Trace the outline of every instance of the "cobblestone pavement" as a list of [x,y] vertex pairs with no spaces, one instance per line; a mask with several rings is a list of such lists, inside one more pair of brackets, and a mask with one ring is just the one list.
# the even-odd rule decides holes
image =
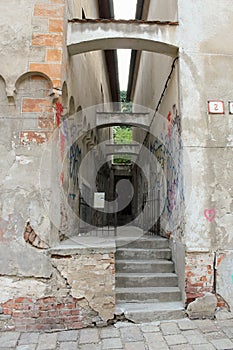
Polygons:
[[233,318],[221,320],[193,320],[185,319],[174,321],[165,321],[136,325],[131,323],[119,322],[113,326],[102,328],[93,328],[45,333],[38,333],[0,332],[0,350],[6,350],[10,349],[25,350],[103,350],[113,349],[136,350],[165,350],[169,349],[174,350],[215,350],[233,350]]

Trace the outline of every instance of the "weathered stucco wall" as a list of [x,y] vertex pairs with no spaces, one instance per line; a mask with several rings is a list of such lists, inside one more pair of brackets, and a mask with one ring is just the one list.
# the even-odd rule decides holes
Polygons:
[[[11,0],[7,6],[0,4],[0,20],[3,39],[0,43],[1,58],[0,67],[0,124],[1,128],[0,151],[1,172],[0,197],[0,243],[1,326],[17,327],[25,330],[62,328],[78,328],[100,322],[113,317],[114,293],[114,247],[107,252],[78,253],[60,256],[57,252],[52,258],[47,253],[48,248],[59,243],[59,227],[69,231],[67,216],[63,211],[61,196],[62,183],[71,194],[77,190],[71,183],[74,178],[73,167],[78,162],[77,143],[68,156],[63,175],[60,171],[66,149],[67,133],[61,130],[50,149],[46,142],[56,128],[66,116],[92,105],[110,101],[109,85],[103,53],[99,52],[85,54],[69,59],[65,48],[66,20],[74,14],[81,18],[81,6],[87,17],[97,17],[97,6],[95,1],[82,1],[79,7],[75,1],[64,8],[65,0],[54,4],[47,0],[42,1]],[[173,245],[180,286],[184,288],[184,277],[186,277],[186,290],[188,302],[214,289],[232,307],[233,294],[232,271],[233,262],[232,211],[232,137],[233,117],[229,114],[227,103],[232,100],[233,56],[231,28],[232,24],[231,0],[214,1],[208,0],[191,2],[179,0],[178,17],[179,60],[159,110],[160,114],[165,117],[160,137],[171,153],[178,172],[173,173],[172,166],[164,151],[159,151],[168,185],[165,206],[161,219],[165,233],[174,239]],[[170,70],[172,59],[158,54],[142,53],[134,102],[155,109]],[[152,1],[148,18],[155,19],[157,14],[161,20],[176,20],[177,13],[176,2]],[[210,99],[224,100],[226,109],[225,115],[208,115],[206,102]],[[93,133],[87,143],[84,135],[80,148],[84,155],[98,135]],[[89,122],[81,112],[76,125],[76,130],[87,130]],[[211,223],[204,215],[204,210],[215,209],[216,217]],[[180,117],[182,126],[183,163],[180,151]],[[102,293],[104,283],[106,287],[107,304]],[[157,132],[156,118],[151,133]],[[40,163],[45,154],[46,163]],[[80,280],[83,284],[77,285],[76,280]]]
[[[109,101],[110,93],[104,54],[100,52],[80,56],[69,61],[66,52],[66,21],[73,11],[72,4],[62,0],[58,2],[42,1],[13,1],[9,4],[0,4],[1,41],[0,48],[2,59],[0,63],[0,124],[1,128],[0,151],[0,180],[0,286],[1,291],[0,304],[0,324],[2,328],[6,327],[26,330],[64,328],[79,328],[98,323],[113,317],[114,295],[114,248],[102,252],[93,250],[89,253],[80,250],[78,254],[70,257],[51,257],[48,253],[48,248],[58,244],[60,238],[64,238],[59,230],[63,226],[63,231],[70,228],[64,218],[67,213],[62,212],[62,163],[66,151],[67,133],[57,132],[57,128],[68,115],[73,115],[76,111],[91,105]],[[97,2],[83,1],[82,4],[88,16],[98,17]],[[76,175],[69,172],[70,157],[64,176],[69,190],[70,182]],[[74,121],[77,133],[84,129],[84,119],[78,118]],[[92,291],[92,283],[94,291],[103,289],[103,284],[108,297],[107,303],[104,293],[98,295]],[[75,164],[77,155],[72,149],[69,154]],[[83,136],[85,153],[90,146]],[[74,281],[83,279],[82,285]],[[54,138],[49,144],[48,141],[53,134]],[[84,283],[83,273],[87,279]],[[93,133],[93,141],[97,134]]]
[[148,15],[148,20],[155,20],[168,21],[166,20],[172,21],[176,21],[177,19],[178,13],[177,15],[178,9],[178,0],[153,0],[155,1],[150,1]]
[[[111,96],[110,87],[105,55],[103,51],[90,52],[70,57],[67,54],[67,50],[64,50],[64,64],[67,68],[64,77],[64,82],[62,88],[62,96],[58,102],[62,104],[61,123],[60,132],[58,136],[61,150],[58,155],[61,159],[59,170],[61,176],[57,180],[62,185],[61,192],[61,203],[57,207],[53,216],[60,219],[60,236],[70,236],[78,233],[79,227],[78,221],[79,209],[79,200],[80,192],[77,179],[79,166],[86,155],[99,140],[109,139],[110,130],[107,128],[100,130],[93,129],[95,122],[95,113],[96,109],[103,110],[111,100]],[[69,2],[69,10],[67,15],[69,19],[76,18],[82,18],[82,10],[87,18],[99,18],[99,12],[98,2],[94,0],[77,2],[77,1]],[[98,154],[93,159],[93,168],[98,167]],[[86,183],[86,187],[90,188],[90,184]]]
[[[178,79],[175,85],[171,80],[159,112],[166,117],[169,110],[168,98],[171,89],[175,95],[179,90],[179,101],[175,98],[173,103],[178,103],[178,114],[181,118],[183,157],[182,165],[183,169],[183,194],[185,209],[183,217],[185,224],[179,234],[171,227],[172,236],[186,246],[187,251],[185,260],[186,268],[186,289],[188,301],[201,295],[208,291],[214,292],[215,283],[217,283],[217,291],[230,305],[233,291],[231,261],[231,254],[233,238],[231,227],[233,221],[232,212],[232,190],[231,181],[233,173],[232,166],[232,128],[233,119],[228,110],[228,103],[233,97],[231,91],[233,69],[232,63],[233,53],[230,38],[232,14],[229,10],[230,0],[220,2],[206,1],[203,9],[203,1],[188,2],[184,0],[178,2],[178,11],[173,10],[173,15],[166,10],[166,6],[161,4],[160,10],[156,7],[160,2],[151,3],[149,10],[148,19],[155,19],[156,14],[164,20],[174,20],[178,12],[179,27],[177,34],[179,50]],[[169,64],[166,65],[167,58],[163,59],[156,55],[154,60],[150,60],[150,54],[142,52],[137,83],[134,96],[136,103],[155,108],[163,83],[162,77],[167,75]],[[225,104],[225,115],[210,115],[208,111],[207,100],[222,100]],[[216,266],[218,272],[215,282],[214,265],[215,254],[223,254],[221,264]],[[217,216],[211,222],[204,216],[204,211],[213,209]],[[167,173],[168,183],[173,175]],[[179,270],[184,277],[184,266]],[[172,217],[176,217],[174,213],[175,205],[172,210]],[[168,217],[165,217],[165,223],[169,225]],[[160,73],[157,81],[156,70]],[[176,266],[182,266],[178,260]],[[172,131],[175,125],[172,121]],[[143,85],[143,97],[141,90]]]
[[[228,110],[228,101],[232,100],[231,85],[233,71],[232,66],[233,51],[230,42],[230,29],[233,16],[229,10],[230,0],[220,2],[206,1],[203,9],[203,2],[188,3],[182,0],[179,4],[180,33],[182,40],[180,55],[180,82],[183,134],[183,142],[192,166],[192,173],[191,194],[186,211],[186,246],[191,255],[197,252],[207,251],[203,255],[203,259],[206,263],[203,272],[208,276],[207,269],[208,263],[207,254],[213,252],[221,253],[230,250],[223,258],[216,276],[217,291],[230,305],[233,294],[233,286],[231,278],[232,270],[223,268],[231,262],[232,267],[231,252],[233,239],[230,225],[233,221],[232,212],[232,191],[231,186],[232,172],[232,126],[233,120]],[[207,111],[207,101],[212,99],[223,100],[225,104],[225,115],[209,115]],[[204,216],[205,209],[214,209],[217,217],[210,223]],[[214,279],[211,283],[205,282],[204,287],[214,288]],[[201,283],[200,276],[191,282],[194,287],[196,283]],[[190,189],[186,186],[185,191],[187,196]],[[188,12],[192,14],[192,22],[189,18]],[[189,179],[190,175],[186,173],[184,178]],[[188,287],[187,293],[191,292]],[[215,265],[213,260],[211,266]]]

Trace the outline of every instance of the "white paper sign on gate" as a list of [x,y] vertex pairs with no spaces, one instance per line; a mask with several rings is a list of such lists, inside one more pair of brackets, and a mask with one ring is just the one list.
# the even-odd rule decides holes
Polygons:
[[104,208],[105,198],[105,192],[95,192],[94,195],[94,208]]

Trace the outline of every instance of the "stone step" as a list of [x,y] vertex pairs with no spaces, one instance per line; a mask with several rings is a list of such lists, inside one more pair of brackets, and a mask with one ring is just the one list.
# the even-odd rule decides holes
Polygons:
[[133,248],[150,249],[154,249],[169,248],[169,243],[168,239],[158,236],[142,236],[137,239],[133,240],[132,238],[121,238],[121,237],[116,240],[116,246],[119,247]]
[[159,259],[157,260],[116,260],[116,271],[119,272],[126,272],[139,273],[141,272],[147,273],[174,272],[174,264],[172,261]]
[[116,297],[117,303],[129,303],[136,302],[134,303],[141,302],[147,303],[158,302],[163,302],[180,301],[181,299],[181,293],[179,288],[177,287],[144,287],[140,288],[116,288]]
[[185,317],[185,312],[183,304],[180,302],[160,302],[156,303],[127,303],[117,304],[115,310],[115,315],[122,315],[124,314],[127,319],[133,322],[138,323],[143,323],[164,320],[173,320],[183,318]]
[[165,259],[170,260],[171,258],[171,251],[172,250],[163,248],[164,249],[151,249],[131,248],[118,248],[116,252],[116,260],[127,259],[134,259],[143,260],[148,259],[146,260],[159,259]]
[[116,286],[119,287],[125,287],[123,288],[130,287],[174,287],[178,286],[178,279],[176,274],[174,273],[116,273]]

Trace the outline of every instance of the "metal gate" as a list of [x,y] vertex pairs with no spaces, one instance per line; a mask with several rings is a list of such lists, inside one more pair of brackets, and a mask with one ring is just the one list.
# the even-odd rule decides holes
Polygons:
[[154,188],[148,193],[144,193],[143,196],[143,208],[144,212],[143,219],[143,229],[144,233],[150,234],[153,235],[159,235],[160,231],[160,192],[158,189]]
[[[115,236],[117,231],[117,220],[116,213],[108,213],[108,210],[105,212],[95,209],[93,205],[91,206],[85,201],[86,200],[82,197],[88,198],[88,202],[93,204],[94,200],[93,195],[90,190],[86,185],[83,185],[83,191],[82,189],[83,196],[82,196],[80,192],[79,199],[79,234],[87,236]],[[110,206],[111,204],[109,201],[107,205]]]

